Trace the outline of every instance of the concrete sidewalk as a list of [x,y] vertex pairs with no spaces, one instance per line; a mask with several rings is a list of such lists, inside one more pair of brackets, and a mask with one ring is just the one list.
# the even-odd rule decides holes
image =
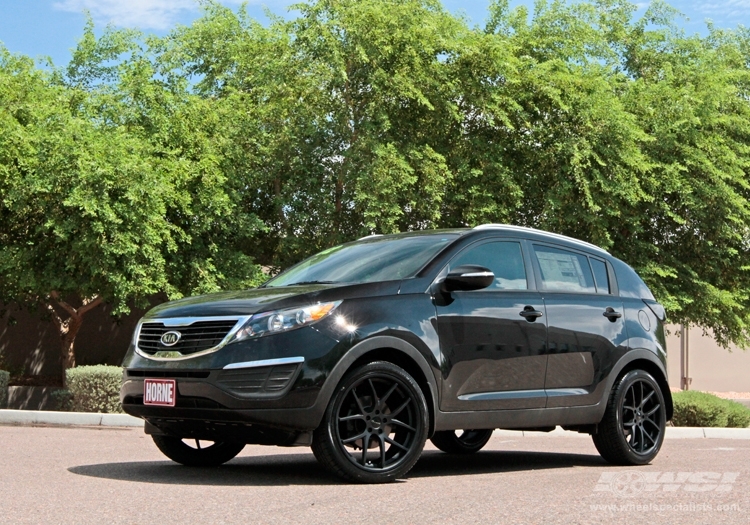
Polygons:
[[[126,414],[112,414],[65,412],[14,410],[0,410],[0,425],[34,425],[81,426],[143,427],[143,420]],[[675,439],[712,438],[729,439],[750,439],[750,428],[709,428],[687,427],[667,427],[666,439]],[[494,435],[505,437],[531,437],[560,436],[571,437],[578,436],[588,438],[588,434],[582,434],[566,431],[559,427],[551,432],[539,432],[504,430],[495,430]]]

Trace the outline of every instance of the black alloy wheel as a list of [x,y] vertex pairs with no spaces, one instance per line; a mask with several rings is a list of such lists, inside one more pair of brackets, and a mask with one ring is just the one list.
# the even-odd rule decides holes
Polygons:
[[657,454],[663,442],[666,427],[665,404],[662,392],[657,382],[648,372],[641,370],[633,370],[624,375],[613,390],[603,419],[597,433],[593,435],[594,444],[604,459],[614,464],[623,465],[641,465],[649,463]]
[[217,442],[189,439],[184,440],[176,437],[159,435],[152,435],[153,440],[161,452],[174,461],[186,466],[199,467],[213,467],[218,466],[232,459],[244,449],[245,443]]
[[435,432],[430,439],[434,446],[444,452],[452,454],[469,454],[477,452],[483,448],[492,436],[493,429],[473,429],[469,430],[443,431]]
[[428,425],[427,407],[423,393],[412,377],[400,367],[387,362],[374,362],[355,369],[344,378],[331,399],[323,421],[313,436],[313,451],[317,459],[332,472],[347,480],[365,483],[379,483],[391,481],[404,476],[418,460],[424,446]]

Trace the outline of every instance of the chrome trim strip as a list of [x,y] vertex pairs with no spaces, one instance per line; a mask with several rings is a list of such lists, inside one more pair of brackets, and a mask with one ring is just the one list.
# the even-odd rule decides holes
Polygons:
[[[245,316],[217,316],[166,318],[162,319],[158,318],[141,319],[138,324],[136,329],[134,341],[135,351],[139,356],[156,361],[166,361],[170,362],[184,360],[193,358],[216,352],[230,342],[239,329],[253,316],[247,315]],[[139,338],[142,325],[146,323],[161,323],[168,327],[173,327],[188,326],[196,322],[209,321],[230,321],[232,320],[236,321],[234,326],[219,344],[211,348],[179,357],[156,357],[145,352],[138,347]]]
[[306,359],[301,356],[296,357],[292,357],[272,359],[253,361],[234,363],[229,364],[223,367],[224,370],[233,369],[243,369],[268,366],[303,363]]
[[537,389],[535,390],[523,390],[511,391],[489,392],[478,393],[459,395],[458,399],[462,401],[482,401],[497,400],[518,399],[542,397],[546,397],[546,393],[544,389]]
[[592,393],[583,388],[557,388],[553,389],[547,389],[546,392],[549,397],[565,396],[578,395],[584,395]]
[[583,388],[558,388],[554,389],[546,389],[522,390],[510,391],[488,392],[458,395],[458,399],[462,401],[482,401],[497,400],[520,399],[542,397],[546,396],[550,397],[567,396],[584,395],[592,393]]

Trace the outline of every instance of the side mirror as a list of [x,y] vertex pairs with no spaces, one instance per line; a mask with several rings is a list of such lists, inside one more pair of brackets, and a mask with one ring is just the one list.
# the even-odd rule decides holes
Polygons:
[[477,265],[462,265],[455,268],[451,269],[441,286],[443,292],[479,290],[485,288],[491,285],[494,281],[495,277],[492,271],[484,267]]

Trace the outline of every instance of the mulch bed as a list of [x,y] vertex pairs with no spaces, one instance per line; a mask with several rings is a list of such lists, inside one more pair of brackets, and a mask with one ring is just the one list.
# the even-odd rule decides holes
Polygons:
[[12,376],[9,381],[9,386],[30,386],[53,387],[62,387],[62,378],[58,375],[24,375],[22,376]]

